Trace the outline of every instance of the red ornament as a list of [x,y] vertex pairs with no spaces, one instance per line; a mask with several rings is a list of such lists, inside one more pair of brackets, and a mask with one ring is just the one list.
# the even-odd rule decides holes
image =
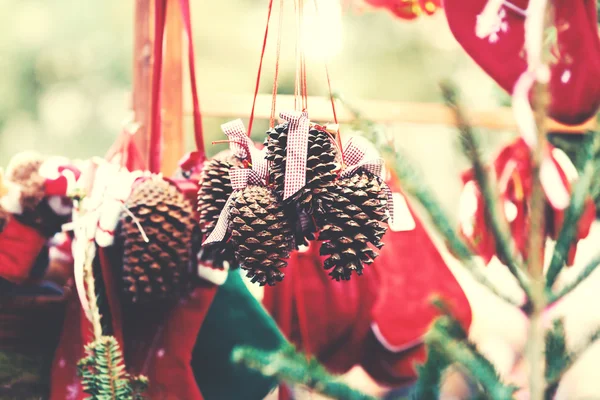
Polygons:
[[[597,31],[596,1],[580,1],[558,0],[553,2],[555,13],[554,27],[557,34],[557,40],[554,51],[556,58],[551,64],[551,78],[549,86],[551,97],[549,114],[559,122],[570,125],[582,123],[594,115],[600,105],[600,42]],[[524,12],[528,5],[528,0],[519,0],[505,1],[498,14],[495,29],[489,36],[481,38],[476,35],[476,24],[479,16],[488,0],[445,0],[444,7],[451,31],[468,54],[506,91],[512,92],[518,78],[528,68],[524,55]]]
[[442,7],[441,0],[364,0],[369,4],[376,7],[386,8],[399,18],[407,20],[412,20],[417,18],[423,13],[430,15],[434,14],[436,11]]
[[[529,234],[530,203],[532,190],[532,166],[530,149],[521,138],[501,150],[494,162],[493,166],[501,202],[516,245],[523,256],[527,258],[527,245]],[[542,184],[546,195],[546,211],[547,217],[546,234],[555,240],[560,232],[571,189],[571,181],[576,178],[576,170],[566,155],[558,149],[548,144],[545,154],[545,161],[554,165],[557,176],[553,175],[550,168],[542,168],[541,173]],[[473,172],[469,170],[463,174],[464,187],[461,202],[461,232],[471,244],[475,252],[488,263],[496,253],[496,244],[490,231],[485,213],[483,196],[474,181]],[[587,237],[592,223],[595,218],[595,206],[591,198],[586,199],[584,212],[578,227],[578,240]],[[574,243],[567,261],[569,265],[573,264],[577,243]]]

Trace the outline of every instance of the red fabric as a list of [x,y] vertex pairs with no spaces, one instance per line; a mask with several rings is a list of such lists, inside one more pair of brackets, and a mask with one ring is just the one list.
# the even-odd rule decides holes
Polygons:
[[138,170],[147,170],[146,162],[134,140],[132,134],[126,130],[125,130],[120,133],[115,142],[109,149],[105,156],[105,159],[110,162],[118,164],[126,168],[131,171]]
[[[555,9],[555,24],[558,34],[558,41],[554,53],[559,59],[551,64],[552,74],[550,84],[551,101],[549,111],[552,117],[565,124],[576,124],[584,122],[595,114],[600,104],[600,42],[597,31],[596,0],[557,0],[553,2]],[[457,40],[471,57],[506,91],[511,92],[518,78],[527,68],[526,61],[523,55],[524,33],[524,17],[505,6],[501,7],[505,17],[493,39],[487,38],[478,38],[475,34],[475,23],[488,0],[445,0],[444,7],[450,28]],[[522,9],[526,9],[529,0],[514,0],[510,3]]]
[[[531,153],[524,140],[520,138],[501,150],[494,162],[494,170],[502,203],[508,201],[514,205],[517,212],[516,218],[510,224],[511,232],[516,245],[522,255],[526,258],[529,233],[530,202],[532,190],[532,176]],[[496,253],[495,241],[489,227],[485,213],[483,196],[477,188],[476,194],[477,206],[474,217],[474,229],[473,236],[463,233],[466,239],[472,244],[474,251],[482,257],[487,264]],[[567,261],[567,265],[572,265],[576,253],[577,241],[588,236],[592,223],[595,218],[595,206],[592,199],[588,197],[585,203],[584,211],[579,223],[576,240],[572,247]],[[547,220],[546,227],[546,234],[556,240],[562,227],[565,211],[554,207],[547,200],[546,209]],[[570,191],[570,185],[565,172],[554,156],[553,147],[549,144],[546,153],[546,157],[551,157],[553,163],[558,171],[563,185]],[[470,169],[462,175],[465,183],[473,181],[473,173]]]
[[21,223],[16,218],[10,218],[7,224],[0,234],[0,277],[17,284],[22,283],[28,279],[32,268],[47,239],[37,230]]
[[439,9],[442,7],[442,0],[364,0],[369,4],[376,7],[386,8],[399,18],[406,20],[412,20],[417,18],[423,13],[430,15],[434,14]]
[[[471,311],[466,297],[421,223],[411,210],[417,226],[413,231],[389,232],[383,238],[385,244],[374,264],[366,268],[363,275],[346,282],[333,282],[322,266],[323,257],[318,257],[318,246],[312,244],[309,252],[292,254],[284,280],[276,286],[265,288],[264,304],[287,337],[301,349],[315,355],[333,372],[342,373],[359,363],[380,383],[396,385],[415,378],[413,362],[424,359],[424,349],[417,345],[413,350],[401,353],[388,350],[376,339],[371,330],[372,324],[376,324],[384,341],[396,347],[401,347],[414,342],[420,343],[420,339],[438,313],[429,301],[431,295],[437,293],[447,300],[467,330],[471,321]],[[394,192],[400,191],[398,182],[388,182]]]

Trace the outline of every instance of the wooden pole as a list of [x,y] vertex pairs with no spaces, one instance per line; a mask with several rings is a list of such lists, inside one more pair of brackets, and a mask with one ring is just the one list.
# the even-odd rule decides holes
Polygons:
[[[454,126],[455,120],[452,112],[444,104],[400,102],[377,100],[361,100],[352,101],[352,106],[359,110],[365,118],[382,123],[434,125]],[[230,118],[236,118],[247,115],[252,103],[252,95],[240,95],[203,92],[203,116],[207,117]],[[517,130],[511,107],[498,107],[485,109],[471,109],[467,110],[471,122],[474,126],[486,128],[493,130]],[[333,118],[329,97],[317,97],[309,96],[309,115],[312,121],[331,122]],[[548,120],[548,130],[566,133],[583,133],[589,129],[593,129],[597,126],[594,118],[578,126],[565,126],[553,120]],[[255,118],[260,119],[270,119],[271,95],[258,95],[257,100]],[[336,107],[338,120],[342,123],[347,123],[353,120],[354,116],[350,110],[338,101]],[[294,95],[278,95],[277,102],[278,110],[294,109]],[[190,105],[186,106],[186,116],[191,117]]]
[[152,66],[153,14],[153,0],[136,0],[134,12],[134,38],[133,71],[132,99],[135,123],[139,124],[139,128],[133,139],[136,143],[146,162],[146,167],[148,166],[149,144],[149,132],[151,124],[151,114],[150,116],[151,102]]
[[163,159],[161,171],[166,176],[171,176],[177,167],[178,162],[184,152],[185,144],[183,125],[183,86],[182,73],[183,67],[182,63],[183,53],[183,24],[180,6],[178,0],[169,0],[167,4],[167,11],[165,49],[163,61],[162,100]]

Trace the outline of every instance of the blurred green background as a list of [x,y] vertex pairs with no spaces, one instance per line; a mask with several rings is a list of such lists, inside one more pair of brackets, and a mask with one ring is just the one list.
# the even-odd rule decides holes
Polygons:
[[[109,0],[94,2],[79,2],[63,0],[0,0],[0,23],[3,27],[3,37],[0,41],[0,165],[6,165],[13,154],[30,149],[77,158],[104,154],[130,114],[133,38],[133,1]],[[464,53],[449,32],[443,13],[409,22],[400,20],[383,10],[363,9],[357,1],[354,8],[344,10],[341,32],[333,19],[330,27],[312,27],[316,38],[341,37],[341,50],[331,60],[331,71],[334,89],[351,101],[356,98],[424,102],[441,102],[437,82],[449,76],[462,88],[465,104],[491,108],[507,99],[494,84]],[[205,93],[249,94],[253,92],[266,17],[268,0],[230,0],[226,1],[193,1],[192,14],[197,56],[197,71],[201,102]],[[399,145],[418,163],[448,208],[454,209],[460,189],[459,173],[466,165],[460,154],[451,127],[395,124],[387,127],[396,137]],[[281,65],[280,93],[293,93],[294,65],[294,33],[292,2],[286,2]],[[327,87],[322,61],[309,60],[309,95],[325,95]],[[261,93],[270,93],[274,68],[275,16],[261,86]],[[487,151],[491,151],[510,137],[511,133],[483,132],[481,137]],[[205,117],[206,141],[222,138],[219,125],[226,121]],[[265,121],[259,121],[254,132],[257,141],[266,127]],[[189,136],[191,147],[191,120],[186,120]],[[223,147],[209,145],[209,151],[214,152]]]

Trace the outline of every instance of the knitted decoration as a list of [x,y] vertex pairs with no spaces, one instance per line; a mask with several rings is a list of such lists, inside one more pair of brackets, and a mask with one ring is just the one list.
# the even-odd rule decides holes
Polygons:
[[371,264],[378,254],[375,250],[370,247],[369,243],[379,249],[383,246],[381,239],[388,228],[383,224],[389,219],[386,212],[387,198],[385,193],[382,189],[382,181],[368,172],[362,170],[347,178],[339,180],[335,192],[335,201],[328,209],[323,218],[324,223],[319,235],[319,240],[323,241],[320,254],[329,256],[324,263],[325,269],[332,269],[330,275],[337,280],[349,280],[353,271],[361,275],[365,264]]
[[131,213],[136,218],[150,241],[146,242],[137,224],[127,212],[121,215],[120,232],[124,247],[123,264],[123,277],[125,294],[135,303],[143,303],[163,299],[173,299],[183,291],[185,282],[184,274],[189,271],[193,228],[195,224],[192,206],[186,200],[173,184],[158,177],[153,177],[143,181],[135,187],[126,205]]
[[36,209],[45,196],[44,186],[45,178],[40,175],[39,171],[44,159],[43,155],[33,152],[22,152],[12,157],[7,168],[5,178],[10,181],[20,185],[22,189],[21,198],[20,202],[24,211],[24,215],[29,213],[27,220],[40,221],[41,217]]
[[274,284],[283,279],[284,273],[279,270],[287,266],[287,259],[293,246],[293,237],[291,227],[289,222],[284,214],[283,205],[274,192],[263,186],[250,185],[243,189],[236,198],[231,211],[232,218],[230,223],[231,239],[234,245],[236,257],[242,268],[248,271],[247,276],[252,278],[252,282],[258,282],[261,286]]

